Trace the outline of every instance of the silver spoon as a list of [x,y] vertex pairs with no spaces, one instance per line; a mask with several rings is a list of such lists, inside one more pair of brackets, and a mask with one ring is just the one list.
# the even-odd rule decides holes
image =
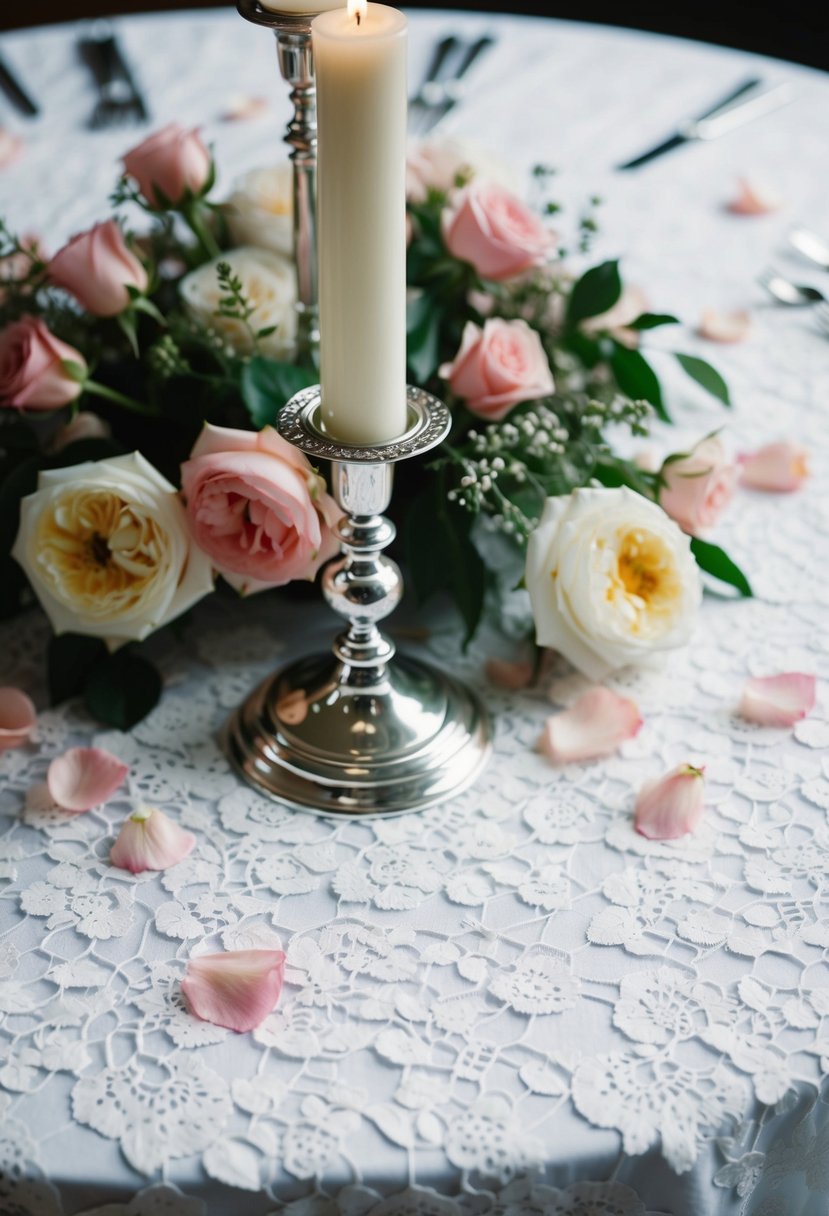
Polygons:
[[804,256],[824,269],[829,269],[829,244],[819,235],[804,227],[798,226],[788,233],[788,242]]
[[799,285],[791,282],[773,271],[766,271],[758,277],[758,281],[778,302],[788,306],[809,306],[826,300],[825,295],[816,288],[808,285]]

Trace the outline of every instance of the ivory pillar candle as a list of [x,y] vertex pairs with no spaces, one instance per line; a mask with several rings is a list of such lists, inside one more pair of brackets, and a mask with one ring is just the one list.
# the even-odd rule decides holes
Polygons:
[[318,214],[320,365],[323,427],[340,442],[369,445],[393,440],[406,430],[406,283],[405,182],[407,102],[406,21],[401,12],[382,4],[368,3],[359,8],[350,0],[348,9],[331,10],[313,19],[312,30],[318,98]]
[[306,14],[311,15],[318,14],[339,7],[344,7],[346,0],[259,0],[261,7],[271,12],[298,15]]

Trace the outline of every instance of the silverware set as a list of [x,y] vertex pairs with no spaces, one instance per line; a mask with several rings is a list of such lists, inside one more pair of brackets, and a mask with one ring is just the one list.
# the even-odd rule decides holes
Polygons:
[[[822,329],[829,334],[829,290],[822,291],[812,285],[795,283],[775,270],[767,269],[758,276],[758,281],[768,292],[776,302],[788,307],[808,307],[813,309],[813,315]],[[797,226],[788,233],[788,243],[804,257],[824,271],[829,271],[829,243],[816,233],[802,226]]]
[[424,78],[418,90],[409,100],[409,132],[421,137],[428,133],[462,100],[465,91],[467,74],[482,54],[492,46],[494,39],[487,34],[467,43],[451,34],[440,40],[433,49]]

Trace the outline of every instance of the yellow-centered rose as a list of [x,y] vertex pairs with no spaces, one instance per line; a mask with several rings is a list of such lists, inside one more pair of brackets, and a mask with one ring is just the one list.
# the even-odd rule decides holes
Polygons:
[[38,491],[22,500],[20,527],[12,554],[24,569],[37,596],[57,633],[72,632],[101,637],[111,645],[142,639],[186,610],[213,588],[211,561],[192,544],[183,508],[176,489],[138,453],[39,473]]
[[614,669],[641,661],[654,653],[684,645],[691,635],[701,597],[700,573],[690,550],[690,540],[659,506],[628,489],[583,489],[566,496],[547,499],[540,523],[529,540],[525,580],[530,596],[539,645],[556,649],[592,680],[601,680]]

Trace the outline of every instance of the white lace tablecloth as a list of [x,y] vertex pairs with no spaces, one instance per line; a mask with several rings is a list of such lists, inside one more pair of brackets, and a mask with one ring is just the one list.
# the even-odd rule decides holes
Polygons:
[[[334,823],[286,812],[239,785],[215,744],[215,731],[246,690],[284,655],[327,644],[334,624],[326,612],[272,596],[236,609],[223,600],[206,606],[185,646],[158,645],[167,687],[161,706],[128,736],[102,732],[74,705],[41,713],[37,746],[0,756],[0,1210],[9,1216],[94,1212],[101,1216],[244,1216],[282,1210],[293,1216],[472,1216],[646,1216],[825,1216],[829,1205],[829,1119],[819,1080],[829,1071],[829,728],[825,702],[792,732],[750,728],[732,714],[745,676],[787,670],[827,672],[829,344],[808,314],[765,307],[754,276],[768,262],[829,288],[829,279],[784,253],[783,234],[794,220],[829,229],[825,174],[829,129],[829,82],[813,72],[736,53],[616,30],[551,22],[416,14],[412,20],[412,78],[420,75],[432,40],[452,28],[499,35],[446,130],[483,141],[524,170],[539,160],[559,167],[558,195],[576,209],[591,192],[606,197],[597,256],[624,253],[626,278],[644,286],[654,309],[676,311],[689,323],[678,348],[708,354],[692,331],[702,306],[753,309],[751,340],[713,352],[736,400],[730,416],[674,383],[675,445],[725,424],[735,449],[791,434],[812,449],[814,477],[797,496],[739,495],[717,535],[751,576],[754,601],[707,600],[695,639],[662,673],[618,681],[639,700],[647,725],[618,759],[557,773],[532,752],[549,704],[542,692],[510,696],[483,690],[498,721],[495,759],[473,792],[425,815],[371,823]],[[276,157],[288,108],[270,37],[228,11],[122,20],[117,25],[152,103],[155,120],[201,123],[216,147],[224,187],[238,172]],[[12,226],[39,233],[49,248],[104,214],[118,155],[138,137],[130,130],[91,135],[82,126],[94,98],[72,51],[77,26],[6,35],[3,50],[43,104],[39,122],[2,120],[25,135],[25,156],[0,177],[1,202]],[[106,861],[129,799],[72,819],[24,805],[51,758],[72,743],[95,741],[130,762],[132,796],[163,807],[198,835],[193,856],[167,873],[132,877]],[[190,952],[204,942],[218,949],[284,945],[290,962],[279,1008],[253,1035],[237,1036],[187,1016],[177,987]],[[753,72],[797,83],[795,103],[717,143],[676,152],[633,175],[612,174],[610,166],[638,152]],[[709,810],[697,835],[672,844],[648,843],[631,830],[633,792],[648,778],[687,758],[706,763]],[[44,707],[44,624],[36,615],[0,631],[0,681],[27,687]],[[723,210],[739,172],[766,179],[783,194],[784,209],[770,218],[738,219]],[[429,649],[477,684],[492,635],[462,660],[451,623],[438,623]],[[231,94],[264,94],[271,110],[259,123],[221,123]],[[553,677],[552,697],[564,703],[582,684],[562,667]]]

